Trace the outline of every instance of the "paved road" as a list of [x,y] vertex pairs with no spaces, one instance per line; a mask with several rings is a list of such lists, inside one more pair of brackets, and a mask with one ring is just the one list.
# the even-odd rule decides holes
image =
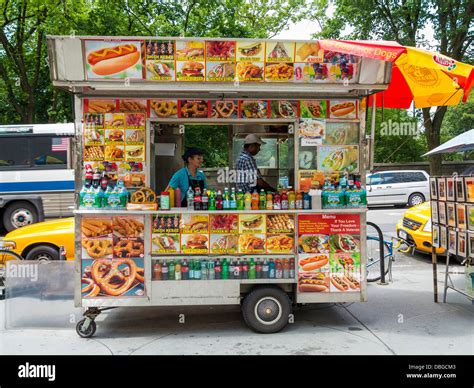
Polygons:
[[[462,296],[453,292],[448,293],[448,304],[433,303],[432,269],[429,256],[423,255],[410,256],[398,254],[393,268],[393,282],[386,286],[370,283],[368,289],[369,301],[365,303],[343,304],[321,304],[305,306],[294,311],[295,321],[281,333],[269,335],[261,335],[251,332],[242,321],[238,307],[164,308],[122,308],[103,313],[97,320],[99,329],[93,339],[80,339],[74,331],[75,321],[80,318],[80,311],[71,309],[69,304],[59,301],[49,302],[55,306],[43,310],[41,317],[37,317],[33,301],[23,300],[23,306],[7,305],[0,301],[0,320],[8,312],[10,320],[16,317],[11,315],[19,311],[21,315],[16,322],[37,327],[33,329],[4,330],[0,328],[0,354],[252,354],[474,354],[474,306]],[[391,234],[404,209],[385,208],[369,211],[369,219],[381,225],[384,233]],[[462,267],[456,265],[454,270],[460,272],[453,277],[457,285],[463,285]],[[444,267],[441,259],[439,277],[443,280]]]

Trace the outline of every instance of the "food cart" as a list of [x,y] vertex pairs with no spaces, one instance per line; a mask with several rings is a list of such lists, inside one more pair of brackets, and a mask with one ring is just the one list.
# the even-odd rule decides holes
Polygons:
[[[92,337],[96,328],[94,320],[103,310],[116,307],[148,306],[241,305],[245,321],[254,330],[265,333],[281,330],[289,322],[293,304],[354,302],[367,300],[365,236],[366,206],[340,206],[336,203],[332,208],[303,209],[299,206],[281,210],[267,209],[249,210],[200,211],[171,205],[170,210],[156,209],[154,192],[163,192],[173,172],[182,166],[183,139],[195,125],[223,125],[228,132],[229,167],[223,177],[208,178],[211,187],[222,189],[236,185],[230,172],[247,133],[256,133],[266,140],[266,158],[256,158],[264,178],[280,188],[305,192],[322,186],[327,179],[352,174],[359,176],[364,188],[368,156],[365,130],[367,96],[387,88],[391,73],[390,63],[384,61],[387,53],[368,53],[363,50],[357,55],[322,49],[317,41],[304,41],[147,37],[86,37],[50,36],[47,41],[53,85],[74,94],[75,123],[76,184],[75,235],[76,281],[75,304],[86,308],[85,317],[77,326],[78,335]],[[81,207],[84,178],[96,168],[111,181],[123,181],[130,197],[125,208]],[[154,272],[155,266],[161,270],[176,271],[175,281]],[[216,279],[216,269],[225,270],[225,262],[231,267],[229,279],[220,274]],[[264,272],[265,264],[277,264],[275,277]],[[193,271],[183,281],[180,271]]]

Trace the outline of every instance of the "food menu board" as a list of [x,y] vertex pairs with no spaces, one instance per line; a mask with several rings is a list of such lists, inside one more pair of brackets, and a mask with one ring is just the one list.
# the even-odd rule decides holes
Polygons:
[[84,167],[90,166],[94,170],[98,170],[105,173],[112,180],[122,179],[127,188],[136,188],[145,186],[146,145],[148,140],[146,134],[147,100],[93,100],[85,99],[84,103],[83,132],[84,154]]
[[81,240],[82,250],[81,254],[82,262],[82,298],[123,297],[145,297],[144,274],[144,216],[118,216],[116,217],[82,217],[81,222]]
[[152,254],[161,255],[188,254],[288,254],[294,253],[295,239],[294,240],[295,227],[294,214],[260,214],[256,215],[229,213],[219,213],[203,214],[177,214],[169,213],[156,215],[153,220],[152,241]]
[[298,219],[298,239],[297,246],[298,260],[298,293],[317,292],[360,292],[361,271],[360,266],[361,262],[360,251],[360,214],[299,214]]
[[86,77],[90,80],[106,80],[141,79],[152,82],[301,82],[351,83],[356,81],[360,58],[353,55],[322,50],[317,41],[297,42],[274,40],[238,40],[216,39],[200,40],[195,38],[174,40],[157,38],[140,40],[121,40],[83,39],[83,49]]

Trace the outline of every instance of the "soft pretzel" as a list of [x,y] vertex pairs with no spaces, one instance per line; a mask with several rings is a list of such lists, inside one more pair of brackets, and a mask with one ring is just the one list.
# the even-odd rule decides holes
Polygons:
[[232,115],[232,114],[235,110],[235,106],[234,102],[230,101],[217,101],[216,104],[216,109],[220,117],[226,118]]
[[168,117],[172,115],[176,115],[177,113],[177,106],[175,102],[171,101],[159,101],[155,102],[152,102],[152,107],[156,114],[160,117]]
[[207,111],[208,107],[205,103],[197,102],[188,102],[181,106],[181,111],[185,118],[186,117],[207,117]]
[[112,253],[112,245],[110,240],[82,240],[82,244],[86,250],[90,257],[95,259],[104,257]]
[[154,191],[150,188],[143,188],[136,191],[136,192],[131,195],[131,202],[134,203],[155,203],[156,201],[156,195]]
[[82,278],[81,281],[82,284],[86,284],[86,286],[82,287],[81,292],[87,294],[83,296],[85,297],[93,297],[97,296],[100,291],[100,290],[99,286],[95,283],[93,279],[89,278]]
[[[116,259],[114,260],[100,259],[93,262],[92,267],[92,278],[104,294],[112,296],[120,296],[129,290],[136,280],[137,267],[135,261],[128,259]],[[128,270],[128,276],[124,275],[118,267],[124,264]]]
[[120,258],[127,257],[127,258],[134,257],[139,257],[143,254],[144,250],[143,243],[137,241],[125,240],[121,240],[115,244],[114,248],[114,252],[115,256]]

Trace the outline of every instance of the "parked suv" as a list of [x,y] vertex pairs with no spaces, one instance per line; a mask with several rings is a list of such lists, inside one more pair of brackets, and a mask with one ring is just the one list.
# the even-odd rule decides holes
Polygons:
[[385,171],[367,175],[367,195],[368,205],[405,205],[414,206],[422,203],[429,198],[429,176],[424,170],[402,170],[400,171]]

